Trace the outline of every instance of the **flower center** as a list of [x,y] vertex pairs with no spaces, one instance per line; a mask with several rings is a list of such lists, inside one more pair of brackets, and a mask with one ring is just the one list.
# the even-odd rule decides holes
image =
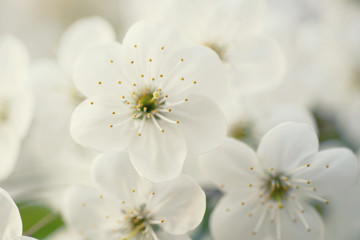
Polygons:
[[157,90],[152,93],[149,91],[146,92],[144,92],[138,99],[138,103],[136,107],[136,108],[142,112],[146,113],[150,113],[154,111],[158,108],[159,103],[158,100],[160,98],[160,94]]
[[280,175],[270,175],[270,176],[266,183],[268,197],[267,197],[270,201],[270,199],[274,200],[278,202],[278,207],[283,209],[283,205],[282,201],[287,199],[288,194],[289,190],[292,187],[286,181],[282,180],[284,177]]

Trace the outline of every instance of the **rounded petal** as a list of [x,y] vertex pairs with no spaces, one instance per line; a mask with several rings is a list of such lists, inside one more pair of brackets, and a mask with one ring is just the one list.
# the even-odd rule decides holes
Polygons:
[[198,184],[188,176],[182,175],[170,181],[154,184],[153,189],[155,194],[149,202],[149,208],[153,214],[153,218],[159,220],[165,220],[160,226],[167,232],[173,234],[183,234],[193,229],[201,223],[205,212],[206,200],[205,194]]
[[124,81],[124,78],[120,71],[121,67],[121,44],[114,42],[103,45],[94,47],[85,51],[76,61],[74,69],[74,81],[76,86],[82,94],[88,97],[93,95],[113,93],[118,93],[122,91],[122,85],[118,83]]
[[242,188],[248,188],[249,184],[254,182],[256,176],[258,161],[256,153],[250,147],[243,143],[229,137],[221,146],[207,153],[200,155],[201,166],[203,171],[204,176],[213,182],[222,189],[227,192],[235,192]]
[[0,38],[0,92],[7,94],[8,92],[25,86],[27,83],[29,71],[29,56],[26,48],[24,44],[20,40],[13,36],[9,35],[5,35]]
[[[141,202],[147,200],[151,186],[150,182],[140,177],[132,165],[130,161],[129,154],[126,152],[116,152],[112,153],[108,153],[102,154],[97,157],[93,163],[92,168],[92,176],[94,177],[95,181],[100,187],[120,201],[124,201],[128,204],[134,204],[138,201]],[[136,202],[134,199],[136,196]],[[135,193],[132,191],[135,190]]]
[[356,156],[351,150],[344,148],[335,148],[333,149],[321,151],[307,159],[305,164],[310,162],[310,167],[296,175],[293,177],[297,177],[308,180],[310,181],[312,186],[316,188],[316,195],[325,195],[333,193],[338,193],[345,190],[355,183],[356,178],[358,173],[358,161]]
[[159,123],[165,131],[163,133],[149,120],[147,120],[144,125],[141,136],[136,136],[129,146],[129,150],[130,158],[135,168],[139,173],[142,176],[154,182],[166,181],[177,177],[181,173],[183,164],[186,156],[187,151],[185,141],[177,127],[179,125],[173,125],[160,122]]
[[74,111],[71,120],[71,128],[70,126],[71,134],[75,141],[85,146],[93,148],[100,151],[119,151],[127,148],[130,141],[134,134],[134,129],[132,117],[127,111],[127,109],[124,109],[124,105],[120,96],[108,95],[103,95],[101,96],[93,97],[82,102]]
[[[265,220],[262,226],[260,231],[254,235],[252,233],[257,224],[262,210],[254,211],[255,206],[252,204],[248,204],[242,205],[240,201],[247,197],[244,193],[243,198],[236,195],[229,195],[222,198],[217,205],[213,211],[210,220],[210,231],[215,240],[232,239],[238,239],[240,235],[242,239],[246,239],[263,240],[266,236],[270,234],[268,225],[271,225]],[[252,213],[252,217],[248,217],[250,213]],[[258,201],[257,204],[261,204]]]
[[294,168],[298,166],[299,162],[310,156],[318,151],[318,145],[319,145],[317,136],[313,128],[308,125],[300,123],[290,123],[281,124],[269,131],[262,139],[257,150],[258,156],[263,166],[267,169],[273,168],[277,171],[286,171]]
[[167,82],[163,87],[165,91],[169,92],[169,97],[173,96],[177,96],[179,92],[186,88],[187,90],[182,95],[185,99],[189,94],[193,93],[207,96],[213,99],[222,99],[225,93],[228,82],[228,76],[224,65],[214,51],[207,47],[203,46],[192,46],[183,48],[169,55],[165,58],[163,63],[160,67],[160,73],[164,75],[164,78],[168,77]]
[[281,227],[282,239],[301,240],[307,239],[308,240],[319,240],[323,239],[324,235],[324,226],[323,221],[321,217],[316,210],[309,206],[304,205],[304,213],[299,212],[303,217],[310,228],[310,232],[308,229],[300,219],[301,218],[297,217],[297,221],[295,222],[290,218],[289,214],[285,213],[280,215],[281,217]]
[[20,148],[21,143],[21,139],[17,136],[16,132],[14,131],[10,128],[0,128],[0,157],[1,161],[0,176],[0,180],[3,180],[7,178],[12,172],[16,164]]
[[107,43],[115,40],[115,33],[111,25],[104,19],[100,17],[96,16],[78,20],[69,27],[63,34],[60,42],[58,59],[59,57],[59,63],[62,68],[67,74],[71,78],[73,70],[73,65],[78,56],[85,50],[98,45]]
[[194,154],[206,152],[217,147],[223,143],[226,137],[227,125],[225,116],[215,102],[214,102],[208,97],[192,94],[189,97],[187,102],[172,108],[172,113],[171,117],[180,122],[178,126],[185,139],[189,153]]
[[9,194],[4,189],[0,188],[0,206],[1,210],[0,215],[0,238],[6,240],[11,240],[16,237],[22,235],[22,222],[19,211],[16,205]]
[[[134,76],[134,72],[130,72],[130,66],[132,65],[136,66],[138,75],[144,74],[146,79],[151,77],[146,75],[149,74],[153,77],[157,78],[159,73],[156,71],[160,70],[150,66],[158,66],[164,63],[165,61],[164,57],[168,55],[169,53],[178,49],[181,45],[181,39],[178,33],[172,28],[166,24],[153,22],[153,21],[144,20],[136,23],[129,28],[123,40],[123,52],[122,59],[124,64],[122,70],[127,73],[128,76]],[[130,63],[134,60],[134,64]],[[149,68],[151,69],[149,73]]]
[[230,65],[232,70],[232,76],[231,87],[236,89],[241,95],[245,95],[256,92],[275,88],[277,86],[281,84],[285,70],[285,62],[283,54],[278,45],[274,40],[266,36],[262,36],[245,40],[240,44],[228,50],[226,58]]
[[115,205],[111,201],[106,199],[104,195],[103,199],[100,197],[102,193],[100,193],[93,189],[87,187],[76,186],[69,188],[65,195],[64,202],[65,200],[65,216],[70,225],[81,233],[86,239],[106,239],[112,233],[112,229],[116,229],[119,225],[118,220],[121,215],[120,210],[114,207]]

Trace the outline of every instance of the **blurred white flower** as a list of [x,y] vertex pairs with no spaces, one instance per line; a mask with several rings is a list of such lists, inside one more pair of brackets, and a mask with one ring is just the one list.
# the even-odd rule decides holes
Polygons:
[[0,188],[0,210],[1,208],[0,216],[1,220],[0,233],[0,238],[3,240],[36,240],[33,238],[22,236],[23,227],[21,217],[18,209],[11,197],[4,189]]
[[353,184],[357,175],[357,158],[350,150],[343,148],[337,148],[318,152],[318,140],[315,132],[310,126],[299,123],[286,123],[278,126],[269,131],[262,139],[256,153],[248,146],[240,142],[230,139],[221,147],[203,155],[202,160],[205,175],[224,190],[225,195],[214,210],[211,220],[211,230],[215,239],[236,239],[239,235],[247,239],[263,239],[266,235],[275,239],[322,239],[324,235],[323,221],[315,209],[310,204],[312,200],[321,203],[329,203],[323,196],[339,191]]
[[0,176],[0,180],[3,180],[9,176],[13,170],[17,160],[22,140],[26,135],[33,115],[33,97],[28,85],[29,75],[29,62],[27,50],[24,45],[16,38],[9,35],[0,36],[0,157],[1,161]]
[[84,145],[103,151],[116,151],[128,149],[132,163],[141,175],[153,181],[162,181],[172,179],[180,174],[186,154],[202,153],[218,146],[224,141],[226,132],[226,121],[216,102],[223,94],[223,84],[219,83],[223,74],[223,69],[219,59],[215,53],[206,47],[193,47],[181,48],[178,35],[174,30],[164,25],[143,21],[130,28],[123,41],[123,46],[117,43],[109,44],[91,49],[80,58],[75,68],[75,83],[79,90],[88,98],[76,108],[73,114],[71,122],[71,133],[75,140]]
[[282,53],[276,42],[264,33],[264,26],[266,11],[266,4],[265,0],[190,0],[186,1],[182,0],[162,0],[146,3],[143,1],[132,1],[129,5],[133,8],[131,12],[132,14],[141,18],[157,19],[169,22],[178,28],[185,37],[186,42],[190,44],[199,44],[207,46],[213,49],[219,56],[224,64],[227,68],[227,75],[222,78],[223,84],[227,85],[231,91],[235,96],[272,89],[280,84],[284,73],[285,65]]
[[83,51],[99,44],[103,44],[115,40],[115,34],[110,23],[99,17],[90,17],[77,21],[66,30],[61,38],[58,54],[58,64],[53,60],[39,60],[32,64],[31,73],[31,83],[36,99],[36,105],[34,119],[30,132],[24,142],[18,163],[12,175],[3,184],[10,192],[14,198],[24,200],[30,198],[46,200],[58,208],[61,203],[58,193],[70,184],[79,183],[86,184],[89,180],[89,167],[94,156],[93,152],[85,149],[73,141],[69,131],[71,114],[74,109],[84,98],[75,88],[72,77],[72,67],[77,58]]
[[205,194],[197,184],[189,177],[182,175],[170,181],[159,183],[152,183],[138,175],[131,163],[127,153],[121,152],[117,153],[109,153],[101,155],[95,160],[92,171],[94,179],[99,186],[99,190],[79,186],[70,188],[66,196],[66,217],[70,224],[74,228],[86,239],[146,239],[150,240],[189,239],[185,234],[196,227],[202,220],[205,210]]

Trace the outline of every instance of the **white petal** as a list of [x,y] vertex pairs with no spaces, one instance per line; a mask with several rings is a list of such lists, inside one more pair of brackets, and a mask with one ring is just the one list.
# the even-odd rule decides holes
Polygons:
[[190,87],[190,88],[180,95],[186,98],[189,94],[194,93],[207,96],[215,100],[221,99],[225,92],[227,84],[228,76],[224,66],[215,52],[208,48],[203,46],[190,46],[177,51],[167,57],[164,61],[164,65],[161,65],[160,71],[164,76],[164,78],[169,77],[163,88],[168,92],[170,97],[175,96],[183,89]]
[[202,96],[193,94],[189,96],[188,101],[182,104],[172,108],[171,118],[180,122],[178,125],[180,130],[186,141],[188,151],[193,154],[205,152],[215,148],[222,144],[225,139],[227,129],[227,125],[225,117],[221,110],[213,100],[204,96]]
[[[167,25],[150,21],[139,21],[130,27],[123,40],[123,54],[122,58],[124,65],[122,70],[127,72],[128,76],[134,76],[144,74],[146,79],[152,77],[158,78],[160,73],[159,72],[158,66],[162,65],[165,61],[164,57],[168,55],[169,53],[178,49],[181,45],[180,36],[174,29]],[[132,67],[136,67],[136,71],[130,71]],[[134,61],[133,65],[130,61]]]
[[[222,198],[215,208],[211,216],[210,221],[210,230],[215,240],[232,239],[238,239],[240,235],[242,239],[248,239],[263,240],[265,236],[269,235],[270,233],[267,225],[271,224],[267,221],[264,222],[261,230],[254,235],[252,233],[258,222],[262,209],[254,212],[254,205],[248,204],[242,205],[241,202],[247,196],[245,195],[241,197],[233,195],[229,195]],[[252,217],[248,217],[251,212]],[[257,204],[261,204],[258,201]]]
[[232,70],[232,81],[231,87],[235,88],[241,95],[248,94],[263,90],[272,89],[279,85],[282,81],[285,70],[285,62],[284,57],[277,43],[273,39],[263,36],[245,40],[237,46],[228,50],[228,54],[225,59],[230,63]]
[[107,239],[111,233],[111,230],[119,226],[118,220],[122,219],[120,209],[115,208],[112,202],[107,200],[105,197],[101,198],[102,193],[100,193],[88,187],[76,186],[69,188],[65,195],[65,216],[73,228],[77,229],[86,239]]
[[185,157],[187,152],[185,142],[179,130],[177,129],[178,125],[171,124],[167,124],[164,122],[159,121],[159,123],[164,130],[164,134],[148,119],[145,123],[141,136],[136,136],[129,147],[130,158],[135,168],[139,173],[142,176],[154,182],[166,181],[177,177],[181,172]]
[[84,95],[88,97],[102,93],[103,94],[107,94],[113,92],[118,93],[122,91],[122,85],[117,82],[124,81],[124,78],[120,71],[121,67],[121,44],[114,42],[89,49],[82,54],[75,63],[74,72],[74,81],[76,86],[80,91]]
[[281,216],[282,239],[301,240],[318,240],[323,239],[324,235],[324,226],[323,221],[319,213],[310,206],[304,205],[304,213],[301,213],[306,221],[310,228],[310,233],[308,230],[303,224],[298,216],[294,223],[287,213],[282,210],[283,214]]
[[312,187],[314,187],[318,190],[313,194],[320,195],[324,195],[332,193],[338,193],[348,188],[355,183],[356,177],[357,177],[358,167],[357,157],[355,155],[351,150],[344,148],[333,148],[335,149],[325,150],[320,152],[314,155],[307,159],[305,164],[310,163],[310,167],[296,175],[294,177],[302,178],[310,181]]
[[22,234],[22,222],[19,211],[17,207],[11,197],[4,189],[0,188],[0,210],[1,208],[0,217],[0,239],[9,240],[11,240],[17,236],[21,236]]
[[150,189],[152,185],[146,180],[140,177],[136,171],[131,164],[129,156],[127,152],[117,152],[111,153],[101,154],[94,162],[92,168],[92,174],[96,182],[100,187],[100,188],[105,190],[116,198],[120,201],[125,201],[127,204],[127,206],[131,206],[137,202],[145,202],[149,194]]
[[100,151],[119,151],[125,149],[128,145],[131,138],[135,135],[132,116],[131,113],[126,112],[128,109],[124,109],[124,105],[120,96],[108,95],[101,95],[103,96],[93,97],[84,101],[77,107],[73,113],[71,121],[71,133],[75,141],[85,146],[93,148]]
[[59,64],[69,77],[71,77],[73,69],[73,65],[78,56],[85,50],[98,45],[107,43],[115,40],[115,33],[110,24],[105,19],[96,16],[96,17],[85,18],[78,20],[74,23],[66,30],[62,36],[60,43],[59,50]]
[[5,99],[9,101],[9,116],[8,123],[21,138],[25,137],[27,133],[33,117],[34,109],[34,97],[30,92],[25,89],[18,89],[18,92],[8,98]]
[[153,214],[153,218],[159,220],[163,220],[165,221],[159,225],[167,232],[173,234],[183,234],[193,229],[201,223],[205,212],[206,199],[205,194],[197,183],[188,176],[182,175],[171,181],[155,184],[153,188],[154,194],[149,204],[149,208]]
[[156,233],[158,238],[160,239],[158,240],[191,240],[191,238],[187,235],[172,235],[167,233],[163,231]]
[[294,168],[298,166],[299,162],[303,160],[307,157],[317,152],[319,143],[315,132],[313,128],[305,124],[299,123],[286,123],[279,125],[271,130],[262,138],[257,151],[259,158],[264,167],[268,169],[273,168],[277,171],[286,171]]
[[0,176],[0,180],[3,180],[7,178],[12,172],[16,164],[20,148],[21,140],[13,129],[9,128],[0,128],[0,157],[1,161]]
[[237,191],[241,188],[248,188],[249,184],[253,183],[256,178],[256,174],[258,162],[256,153],[250,147],[243,143],[232,138],[228,138],[223,145],[207,153],[200,155],[201,166],[203,171],[204,176],[226,191],[232,192]]
[[24,87],[27,83],[29,71],[29,58],[28,53],[26,48],[22,42],[16,38],[10,35],[5,35],[0,38],[0,92],[7,93],[12,90],[20,87]]

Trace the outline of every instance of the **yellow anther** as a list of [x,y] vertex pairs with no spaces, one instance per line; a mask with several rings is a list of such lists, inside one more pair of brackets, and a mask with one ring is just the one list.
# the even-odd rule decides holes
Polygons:
[[179,124],[180,123],[177,119],[176,123]]
[[112,112],[112,114],[115,114],[115,112]]
[[102,199],[103,199],[103,195],[100,195],[99,198]]
[[111,60],[110,59],[110,63],[113,63],[115,61]]
[[163,129],[160,131],[163,133],[166,131]]
[[185,60],[181,59],[182,62]]
[[155,195],[155,192],[152,192],[152,195]]
[[101,81],[97,83],[100,85],[103,83]]
[[194,81],[193,80],[193,84],[196,84],[198,82]]
[[152,59],[150,57],[149,62],[152,62]]
[[132,189],[133,194],[135,191],[135,189]]
[[189,100],[186,98],[185,101],[186,102]]
[[141,75],[142,79],[144,76],[142,73]]
[[135,61],[131,61],[131,64],[135,63],[133,62]]
[[114,125],[110,125],[110,128],[114,127],[112,126]]
[[173,110],[170,108],[167,110],[170,112]]
[[141,136],[141,133],[138,133],[138,136]]
[[162,223],[165,221],[162,219],[161,222]]
[[95,104],[93,103],[95,102],[90,102],[91,105]]
[[181,79],[183,82],[184,78],[184,77],[182,77]]
[[136,83],[134,83],[133,85],[135,88],[136,84]]
[[135,43],[134,47],[137,48],[137,45]]
[[164,75],[160,74],[160,78],[164,77],[162,76]]
[[120,81],[118,81],[118,84],[122,84],[122,82]]
[[155,99],[159,99],[160,97],[160,93],[158,91],[154,91],[153,94],[153,98]]
[[86,203],[82,203],[82,207],[85,207],[86,205]]
[[155,78],[152,78],[152,81],[155,81]]
[[162,45],[161,50],[164,50],[164,46],[163,47]]

